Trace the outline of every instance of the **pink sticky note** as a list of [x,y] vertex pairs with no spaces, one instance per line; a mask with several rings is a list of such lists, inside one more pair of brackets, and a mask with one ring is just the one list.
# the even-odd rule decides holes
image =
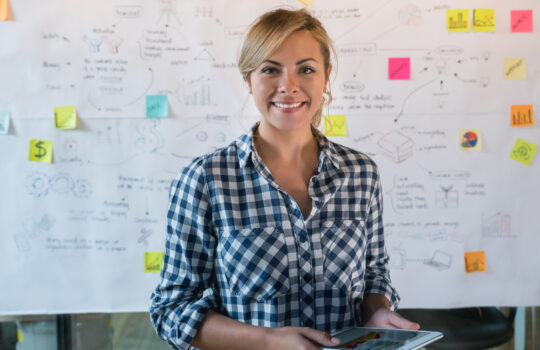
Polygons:
[[388,72],[388,76],[390,80],[410,80],[410,57],[404,58],[389,58]]
[[511,32],[515,33],[522,32],[533,32],[533,10],[512,10],[511,13]]

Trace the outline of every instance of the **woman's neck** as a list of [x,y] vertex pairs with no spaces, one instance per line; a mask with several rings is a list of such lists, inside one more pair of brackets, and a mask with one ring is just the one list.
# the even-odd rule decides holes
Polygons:
[[301,162],[311,161],[314,157],[318,158],[319,152],[319,145],[311,130],[311,126],[288,131],[283,131],[261,121],[255,133],[255,145],[258,153],[263,160],[270,160],[288,163]]

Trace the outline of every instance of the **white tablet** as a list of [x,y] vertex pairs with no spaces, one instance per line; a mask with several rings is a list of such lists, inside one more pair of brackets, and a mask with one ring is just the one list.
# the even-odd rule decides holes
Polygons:
[[323,349],[343,349],[366,350],[378,350],[382,349],[387,350],[413,350],[435,341],[443,337],[440,332],[430,331],[418,331],[397,329],[362,327],[356,327],[334,333],[333,336],[341,340],[340,344],[334,347],[323,347]]

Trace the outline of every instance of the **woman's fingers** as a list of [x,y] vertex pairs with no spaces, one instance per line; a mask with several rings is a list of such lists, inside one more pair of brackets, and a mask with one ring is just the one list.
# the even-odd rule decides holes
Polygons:
[[340,342],[338,338],[333,337],[328,333],[305,327],[300,329],[300,333],[306,338],[321,345],[326,346],[337,346]]

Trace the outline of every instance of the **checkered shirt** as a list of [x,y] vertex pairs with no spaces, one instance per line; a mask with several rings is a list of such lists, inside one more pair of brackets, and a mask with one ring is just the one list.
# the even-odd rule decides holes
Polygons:
[[151,297],[150,313],[152,322],[158,334],[176,349],[188,349],[207,311],[211,309],[241,322],[265,327],[306,326],[329,332],[361,323],[360,305],[365,294],[376,293],[388,297],[394,310],[400,297],[390,284],[387,255],[384,244],[382,217],[382,193],[376,164],[364,154],[331,141],[313,128],[321,150],[318,166],[308,185],[309,194],[312,200],[312,211],[306,220],[294,199],[279,186],[257,153],[252,139],[258,123],[251,130],[223,149],[194,159],[171,183],[166,246],[160,282]]

